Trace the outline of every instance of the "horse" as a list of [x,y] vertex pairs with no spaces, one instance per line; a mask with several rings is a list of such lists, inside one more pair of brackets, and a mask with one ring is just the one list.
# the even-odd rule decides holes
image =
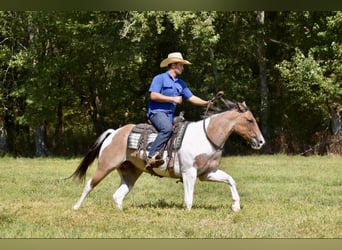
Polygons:
[[[220,182],[228,184],[231,192],[233,203],[230,208],[235,212],[240,211],[240,198],[236,186],[235,180],[227,173],[219,169],[223,146],[228,138],[232,133],[236,133],[246,140],[252,149],[259,150],[266,143],[254,116],[247,106],[245,102],[234,102],[221,98],[224,103],[226,108],[209,115],[200,120],[188,123],[180,148],[175,152],[174,161],[174,166],[171,168],[167,168],[168,155],[165,151],[162,156],[165,162],[162,166],[153,169],[155,174],[161,177],[178,178],[183,184],[185,209],[188,211],[192,210],[194,189],[196,180],[212,182]],[[94,160],[98,157],[98,163],[97,168],[92,176],[86,183],[80,198],[73,207],[74,210],[78,210],[86,197],[106,176],[114,170],[117,170],[121,178],[121,183],[113,195],[114,203],[117,209],[122,210],[124,197],[132,190],[135,183],[142,173],[149,173],[145,168],[145,162],[142,156],[143,152],[139,154],[133,154],[133,150],[128,147],[128,138],[135,124],[128,124],[116,129],[108,129],[100,135],[81,162],[75,171],[70,177],[85,181],[86,174],[87,170]]]

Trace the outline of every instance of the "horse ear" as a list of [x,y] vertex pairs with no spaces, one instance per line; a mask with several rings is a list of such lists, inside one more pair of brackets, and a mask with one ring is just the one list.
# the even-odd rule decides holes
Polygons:
[[239,112],[245,112],[249,110],[249,108],[247,106],[245,101],[241,102],[243,103],[238,103],[236,104]]
[[244,102],[242,103],[238,102],[236,105],[239,112],[243,112],[244,110]]

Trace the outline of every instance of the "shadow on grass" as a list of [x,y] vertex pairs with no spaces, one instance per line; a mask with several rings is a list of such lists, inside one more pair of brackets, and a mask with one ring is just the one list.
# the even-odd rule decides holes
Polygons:
[[[185,209],[185,206],[181,203],[176,203],[172,201],[167,201],[163,198],[155,201],[151,201],[147,203],[136,205],[137,208],[141,208],[143,209],[147,208],[162,209],[171,209],[175,208],[178,209]],[[215,205],[211,204],[195,204],[192,206],[192,210],[197,209],[213,210],[216,211],[216,210],[229,209],[229,205],[223,205],[219,204]]]

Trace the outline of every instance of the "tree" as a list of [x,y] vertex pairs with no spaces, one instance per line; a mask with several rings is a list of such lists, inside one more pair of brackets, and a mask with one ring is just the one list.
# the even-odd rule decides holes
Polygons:
[[[341,12],[335,12],[331,13],[327,13],[318,17],[313,13],[308,13],[306,18],[311,18],[313,23],[311,27],[308,27],[308,36],[314,36],[315,43],[310,43],[310,47],[296,47],[294,56],[289,60],[285,60],[277,66],[285,80],[289,81],[287,85],[290,92],[295,93],[295,101],[302,106],[310,109],[315,108],[322,109],[329,113],[332,120],[330,124],[339,124],[338,120],[341,115],[340,111],[342,106],[341,98],[342,94],[341,82],[342,76],[342,56],[341,33],[342,29],[341,25],[342,16]],[[341,129],[339,125],[331,127],[332,134],[339,134]]]
[[[7,86],[5,86],[6,75],[8,71],[8,67],[5,62],[7,57],[9,53],[9,51],[8,47],[4,46],[4,44],[8,38],[4,36],[6,36],[6,34],[5,30],[0,30],[0,63],[1,73],[2,79],[0,79],[1,83],[0,84],[0,93],[2,93],[0,96],[0,155],[5,154],[8,152],[7,134],[7,129],[5,123],[5,117],[7,109],[7,103],[6,101],[7,95],[6,96],[7,91]],[[0,13],[0,19],[4,18],[4,13]]]
[[[337,136],[341,133],[341,24],[341,12],[299,12],[287,11],[283,12],[253,11],[246,12],[194,11],[48,11],[0,11],[0,152],[18,155],[74,155],[83,154],[96,137],[108,127],[116,128],[128,123],[145,122],[149,85],[154,75],[165,70],[157,67],[170,51],[179,51],[193,63],[186,67],[182,76],[194,93],[205,99],[209,99],[219,90],[224,90],[228,99],[235,101],[246,101],[260,123],[270,152],[285,152],[298,153],[317,141],[317,137],[330,125],[331,132]],[[204,110],[182,102],[177,111],[184,110],[187,120],[199,120]],[[227,146],[231,153],[242,153],[249,152],[244,142],[231,136]]]
[[[284,61],[276,66],[280,71],[283,78],[287,80],[287,87],[292,97],[292,104],[308,111],[324,112],[330,113],[332,119],[336,119],[336,109],[341,105],[340,101],[342,96],[342,89],[339,82],[335,82],[335,76],[329,77],[325,76],[324,68],[315,60],[312,51],[309,52],[308,56],[306,56],[298,49],[296,49],[296,54],[292,57],[290,61]],[[335,124],[335,126],[331,126],[332,133],[338,135],[340,128],[336,125],[336,122],[332,120],[331,125]]]
[[0,137],[1,145],[0,151],[4,153],[16,151],[21,151],[17,146],[17,140],[21,141],[21,145],[28,145],[25,137],[20,139],[19,138],[21,133],[16,124],[17,117],[21,115],[23,111],[22,103],[22,99],[16,95],[19,87],[25,79],[25,69],[24,65],[27,52],[27,45],[24,31],[22,28],[23,19],[25,14],[21,12],[5,11],[0,13],[0,65],[1,70],[0,75],[1,76],[0,83]]
[[[269,109],[269,104],[268,100],[269,92],[267,76],[267,64],[265,40],[264,20],[265,12],[263,11],[258,11],[256,20],[258,25],[257,36],[257,51],[259,68],[260,86],[260,90],[261,108],[260,112],[261,116],[261,128],[266,141],[269,141],[270,138],[268,125],[269,121],[268,117]],[[266,143],[264,151],[267,152],[268,145]]]

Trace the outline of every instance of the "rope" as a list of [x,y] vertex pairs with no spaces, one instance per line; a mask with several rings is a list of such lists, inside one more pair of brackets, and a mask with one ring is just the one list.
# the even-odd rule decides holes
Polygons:
[[220,98],[221,99],[224,95],[224,91],[220,91],[210,100],[209,101],[207,105],[206,112],[205,110],[204,116],[207,116],[209,110],[212,106],[212,105],[216,100]]

